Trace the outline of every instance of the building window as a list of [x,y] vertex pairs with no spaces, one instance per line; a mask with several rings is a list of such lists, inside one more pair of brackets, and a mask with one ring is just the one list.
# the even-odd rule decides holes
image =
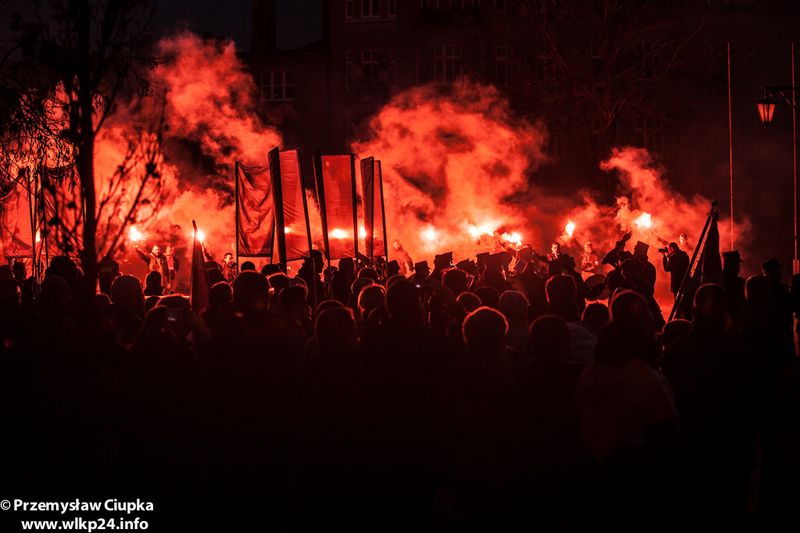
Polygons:
[[396,17],[397,5],[397,0],[388,0],[387,3],[387,13],[388,17]]
[[294,99],[294,93],[293,74],[289,71],[268,71],[261,73],[260,80],[260,96],[262,101],[290,101]]
[[361,0],[361,18],[375,18],[380,17],[380,0]]
[[456,44],[434,45],[434,77],[437,82],[446,83],[450,83],[455,81],[462,75],[462,49],[460,45]]
[[393,85],[395,80],[396,58],[396,52],[392,49],[386,50],[363,50],[361,54],[362,82],[363,86],[375,87],[385,85]]
[[637,119],[634,133],[635,135],[635,144],[644,148],[653,153],[660,153],[662,150],[662,135],[663,125],[660,119],[649,117],[641,117]]
[[396,84],[396,49],[373,49],[371,50],[362,50],[359,57],[353,50],[346,50],[346,89],[351,90],[363,87],[376,87]]
[[348,19],[352,19],[354,16],[354,1],[356,0],[345,0],[345,18]]
[[498,83],[505,83],[508,79],[508,48],[505,46],[497,46],[495,50],[495,59],[496,79]]

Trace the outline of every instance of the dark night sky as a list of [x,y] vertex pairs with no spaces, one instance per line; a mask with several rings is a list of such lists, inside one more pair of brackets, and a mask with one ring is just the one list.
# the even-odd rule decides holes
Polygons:
[[[176,28],[184,27],[198,33],[209,33],[233,39],[241,50],[249,49],[252,0],[155,0],[155,23],[159,33],[170,33]],[[279,20],[277,40],[280,48],[289,49],[320,39],[322,31],[322,0],[277,0],[277,16]]]

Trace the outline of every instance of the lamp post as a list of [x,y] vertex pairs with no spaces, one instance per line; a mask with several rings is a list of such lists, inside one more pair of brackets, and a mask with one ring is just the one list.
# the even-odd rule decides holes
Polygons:
[[766,129],[772,123],[777,102],[783,101],[792,107],[792,139],[793,161],[793,260],[792,271],[794,275],[800,273],[800,258],[798,258],[798,203],[797,154],[796,94],[800,87],[795,85],[794,52],[794,44],[792,44],[792,86],[764,86],[762,99],[756,104],[760,120]]

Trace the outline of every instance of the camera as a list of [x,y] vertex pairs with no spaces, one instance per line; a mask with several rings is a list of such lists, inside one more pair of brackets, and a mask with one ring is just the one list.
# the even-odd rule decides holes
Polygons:
[[669,251],[667,247],[663,247],[665,248],[659,248],[658,251],[660,253],[669,253]]

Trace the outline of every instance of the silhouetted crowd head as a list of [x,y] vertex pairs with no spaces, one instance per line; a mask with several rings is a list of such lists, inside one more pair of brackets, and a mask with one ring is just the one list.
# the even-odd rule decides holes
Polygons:
[[[370,264],[348,258],[326,266],[319,255],[292,276],[276,264],[257,269],[251,261],[206,264],[211,284],[206,309],[190,309],[188,296],[174,293],[159,270],[150,271],[143,283],[107,261],[100,266],[100,291],[91,302],[81,271],[70,258],[54,256],[39,285],[18,265],[0,272],[1,392],[3,488],[67,496],[106,489],[154,500],[165,508],[161,519],[175,530],[246,530],[255,523],[301,530],[344,525],[350,529],[488,528],[597,529],[697,524],[701,527],[762,527],[797,519],[800,471],[800,401],[794,318],[800,310],[800,279],[785,286],[777,260],[763,263],[763,274],[741,279],[739,254],[725,253],[718,281],[687,286],[687,305],[667,324],[653,293],[656,271],[641,247],[623,257],[622,240],[602,296],[556,246],[537,269],[488,255],[452,266],[452,255],[438,255],[433,272],[421,262],[407,278],[383,263]],[[665,275],[678,263],[675,255],[664,258]]]

